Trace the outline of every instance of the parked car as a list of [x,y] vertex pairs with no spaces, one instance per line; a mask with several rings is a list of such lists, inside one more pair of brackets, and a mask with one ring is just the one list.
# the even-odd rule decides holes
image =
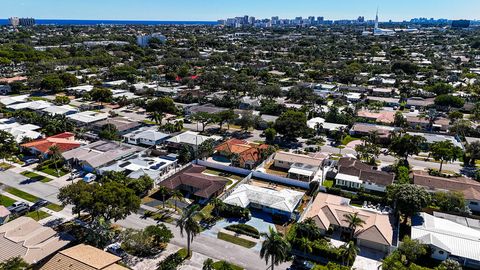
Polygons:
[[29,206],[26,202],[16,201],[18,202],[14,202],[10,207],[9,205],[8,209],[13,208],[19,207],[22,206]]
[[95,181],[97,176],[94,174],[90,173],[88,174],[83,177],[83,181],[87,183],[91,183],[91,182]]
[[28,159],[23,162],[25,162],[24,166],[28,166],[33,164],[39,162],[39,159],[35,158],[30,158],[32,159]]
[[117,242],[117,243],[112,244],[106,247],[105,251],[109,252],[110,253],[119,257],[123,257],[127,254],[126,253],[121,247],[121,244]]
[[76,171],[72,172],[69,178],[69,180],[73,180],[79,178],[81,178],[84,174],[84,172],[82,171]]
[[29,211],[35,211],[49,204],[49,201],[41,199],[37,201],[32,205],[30,206]]
[[23,202],[15,202],[13,205],[7,208],[13,215],[19,215],[17,216],[23,215],[29,211],[29,206],[27,203]]

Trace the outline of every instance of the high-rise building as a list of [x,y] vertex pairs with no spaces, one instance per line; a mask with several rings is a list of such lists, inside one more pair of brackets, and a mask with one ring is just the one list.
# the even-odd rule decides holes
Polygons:
[[357,20],[357,22],[362,23],[366,22],[365,21],[365,20],[364,16],[359,16]]
[[31,26],[35,25],[35,19],[33,18],[20,18],[19,21],[19,25],[22,26]]
[[319,16],[318,18],[317,16],[317,22],[320,24],[324,22],[324,17],[323,16]]
[[14,27],[17,27],[20,23],[20,19],[17,17],[13,17],[9,18],[9,24]]
[[162,43],[166,41],[166,37],[160,33],[153,33],[155,34],[147,35],[141,35],[137,36],[137,45],[139,45],[141,47],[146,47],[148,46],[151,39],[154,38],[155,38],[161,41]]

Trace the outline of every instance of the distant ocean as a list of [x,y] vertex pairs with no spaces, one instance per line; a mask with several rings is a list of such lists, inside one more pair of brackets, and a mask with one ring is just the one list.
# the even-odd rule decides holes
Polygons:
[[[36,24],[41,25],[217,25],[217,22],[209,21],[150,21],[128,20],[77,20],[55,19],[36,19]],[[9,23],[7,19],[0,19],[0,25],[6,25]]]

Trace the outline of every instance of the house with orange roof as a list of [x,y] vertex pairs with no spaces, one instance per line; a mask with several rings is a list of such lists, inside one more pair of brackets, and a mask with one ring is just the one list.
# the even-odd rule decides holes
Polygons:
[[396,241],[394,241],[394,232],[393,219],[388,213],[382,213],[372,209],[368,209],[358,208],[350,205],[350,199],[334,195],[323,193],[319,193],[313,202],[306,210],[302,219],[311,218],[324,234],[330,230],[351,233],[348,222],[345,215],[357,213],[358,217],[365,222],[362,226],[358,226],[353,233],[353,236],[356,240],[358,246],[372,249],[386,253],[390,252],[392,247]]
[[21,145],[22,148],[27,149],[33,154],[37,155],[41,155],[45,157],[50,153],[50,148],[54,146],[58,147],[61,153],[80,147],[82,143],[75,140],[75,135],[69,132],[65,132],[56,135],[41,139],[22,144]]
[[240,167],[249,169],[253,169],[262,159],[261,155],[261,151],[267,149],[268,145],[264,144],[260,144],[248,142],[243,140],[235,139],[230,139],[218,145],[215,149],[218,154],[226,157],[230,159],[234,165]]

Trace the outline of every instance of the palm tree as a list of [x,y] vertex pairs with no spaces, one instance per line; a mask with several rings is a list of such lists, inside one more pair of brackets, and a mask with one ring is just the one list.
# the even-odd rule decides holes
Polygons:
[[203,263],[203,265],[202,270],[214,270],[213,263],[214,265],[214,261],[210,258],[206,259]]
[[216,197],[212,199],[210,203],[214,206],[215,214],[217,217],[219,214],[219,210],[219,206],[223,205],[223,201]]
[[177,201],[182,201],[184,197],[182,193],[178,190],[174,190],[171,192],[171,196],[174,200],[175,211],[177,208]]
[[265,239],[262,245],[260,252],[260,257],[265,259],[267,264],[271,261],[271,270],[274,270],[274,266],[279,264],[287,260],[290,248],[290,244],[284,239],[282,235],[274,230],[270,226],[268,234],[262,232],[262,235]]
[[349,265],[354,262],[357,255],[359,251],[360,251],[358,247],[356,247],[353,241],[349,241],[349,243],[344,244],[341,248],[341,252],[343,264]]
[[54,163],[57,175],[57,177],[59,177],[58,162],[63,158],[61,154],[60,148],[56,145],[54,145],[49,148],[49,154],[50,158],[53,162]]
[[312,251],[312,245],[311,241],[307,238],[305,237],[303,237],[299,239],[297,243],[299,247],[303,252],[305,254],[311,253]]
[[351,213],[345,214],[344,217],[343,221],[348,223],[349,225],[348,227],[350,231],[350,239],[353,239],[353,236],[355,231],[357,227],[363,227],[363,226],[365,223],[366,222],[359,217],[358,216],[358,212],[354,212],[356,213]]
[[150,119],[150,120],[155,122],[158,126],[159,123],[161,126],[163,118],[163,114],[159,112],[153,112],[149,114],[148,119]]
[[160,193],[160,194],[162,197],[163,208],[165,208],[166,198],[166,196],[170,194],[170,190],[167,188],[163,186],[160,186],[157,192]]
[[194,205],[184,211],[181,217],[177,221],[176,226],[180,228],[180,233],[183,238],[185,231],[187,235],[187,252],[188,256],[191,256],[191,249],[190,245],[194,237],[202,230],[198,222],[194,217],[201,216],[200,207],[199,205]]

